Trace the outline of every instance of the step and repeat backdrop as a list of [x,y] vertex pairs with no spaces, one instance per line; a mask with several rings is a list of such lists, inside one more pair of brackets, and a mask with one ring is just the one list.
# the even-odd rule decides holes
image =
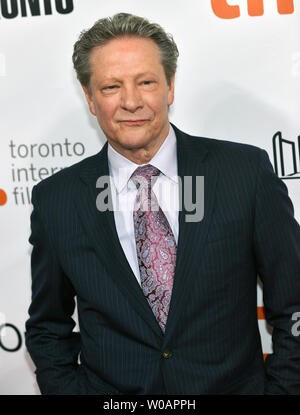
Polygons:
[[[0,229],[0,394],[40,394],[34,375],[35,368],[24,345],[24,334],[31,294],[30,260],[31,248],[28,239],[30,234],[31,190],[36,183],[64,168],[98,152],[106,141],[95,120],[90,114],[82,91],[73,71],[71,58],[74,44],[82,30],[88,28],[98,19],[120,12],[134,13],[159,23],[174,37],[180,52],[175,90],[175,101],[170,112],[170,120],[181,129],[191,134],[256,145],[267,151],[276,173],[285,183],[294,205],[296,219],[300,219],[300,0],[163,0],[112,0],[108,2],[100,0],[0,0]],[[257,314],[264,354],[272,353],[271,329],[265,320],[261,285],[258,279]]]

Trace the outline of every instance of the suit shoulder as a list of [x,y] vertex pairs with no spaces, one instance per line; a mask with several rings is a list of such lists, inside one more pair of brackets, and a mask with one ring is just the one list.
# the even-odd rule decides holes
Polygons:
[[199,163],[203,161],[209,162],[221,171],[223,175],[235,176],[236,177],[243,176],[252,177],[254,182],[258,173],[260,164],[262,159],[268,159],[267,151],[257,146],[251,144],[231,141],[220,138],[213,138],[188,134],[183,132],[173,125],[174,128],[180,143],[184,151],[191,157],[199,159]]
[[70,166],[63,169],[44,179],[38,183],[34,187],[34,192],[38,192],[40,194],[44,194],[46,193],[52,195],[66,192],[71,191],[76,184],[79,176],[82,171],[86,169],[96,165],[98,158],[99,152],[82,160]]
[[247,168],[253,170],[258,168],[263,153],[268,154],[265,150],[257,146],[251,144],[231,141],[223,139],[197,136],[187,135],[187,139],[193,148],[198,148],[200,153],[203,149],[207,150],[209,159],[217,163],[218,165],[223,167],[228,166],[234,168],[234,165],[237,169],[241,168],[243,170]]
[[216,154],[225,155],[230,154],[235,155],[239,155],[252,156],[256,157],[264,150],[257,146],[250,144],[231,141],[219,138],[200,137],[194,136],[190,136],[190,138],[193,142],[194,146],[201,143],[205,145],[207,149],[211,151]]
[[189,147],[198,151],[208,150],[212,154],[216,156],[226,156],[231,155],[231,157],[241,156],[250,157],[258,157],[264,150],[257,146],[251,144],[231,141],[220,138],[213,138],[202,136],[198,136],[186,133],[182,131],[172,124],[173,127],[176,133],[181,139],[185,146]]

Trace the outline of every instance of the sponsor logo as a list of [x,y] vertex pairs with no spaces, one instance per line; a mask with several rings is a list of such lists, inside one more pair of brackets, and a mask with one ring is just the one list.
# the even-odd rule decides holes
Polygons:
[[86,150],[83,142],[78,141],[74,142],[66,138],[57,142],[44,142],[27,144],[23,143],[18,143],[12,139],[9,141],[9,155],[11,159],[11,178],[13,189],[2,188],[0,182],[0,206],[8,206],[8,200],[18,206],[31,205],[31,198],[32,186],[42,180],[58,172],[66,167],[65,163],[70,158],[71,164],[74,164],[77,160],[85,155]]
[[[211,0],[212,9],[215,15],[220,18],[225,19],[232,19],[240,17],[240,5],[230,5],[227,0]],[[264,0],[247,0],[248,12],[249,16],[262,16],[264,13]],[[277,7],[278,13],[283,15],[290,14],[294,13],[294,0],[277,0]]]
[[18,17],[26,17],[46,15],[51,15],[56,12],[60,14],[68,14],[72,12],[74,8],[73,0],[0,0],[0,17],[7,19],[12,19]]
[[279,130],[273,137],[273,153],[275,174],[282,179],[300,179],[300,136],[297,137],[297,141],[288,140],[282,137],[282,134]]
[[0,313],[0,349],[2,349],[7,352],[15,352],[19,350],[22,346],[22,337],[20,332],[18,328],[14,325],[5,321],[5,315],[2,313]]

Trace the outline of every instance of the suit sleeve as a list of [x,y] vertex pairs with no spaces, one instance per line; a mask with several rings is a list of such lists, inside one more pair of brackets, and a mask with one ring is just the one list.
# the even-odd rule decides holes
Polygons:
[[294,313],[299,313],[300,309],[300,227],[294,217],[294,209],[284,182],[276,176],[266,151],[262,149],[258,176],[256,196],[255,219],[254,246],[258,272],[263,284],[263,299],[267,321],[272,327],[273,353],[268,355],[266,361],[266,394],[300,394],[300,336],[292,328],[295,323],[293,319]]
[[47,235],[42,222],[39,205],[37,198],[37,189],[35,185],[32,192],[33,211],[31,215],[31,234],[29,240],[33,247],[31,258],[32,290],[32,298],[28,312],[30,317],[25,324],[26,329],[25,336],[26,347],[36,367],[36,379],[42,394],[80,394],[78,355],[80,351],[80,334],[72,331],[75,325],[72,315],[75,307],[75,291],[61,268],[53,247]]

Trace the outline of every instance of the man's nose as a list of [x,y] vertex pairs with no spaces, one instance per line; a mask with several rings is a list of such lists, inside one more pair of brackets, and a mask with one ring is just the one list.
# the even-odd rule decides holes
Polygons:
[[140,92],[136,86],[126,86],[128,87],[123,87],[121,100],[121,104],[122,108],[126,110],[131,112],[135,112],[138,109],[143,107],[143,101]]

